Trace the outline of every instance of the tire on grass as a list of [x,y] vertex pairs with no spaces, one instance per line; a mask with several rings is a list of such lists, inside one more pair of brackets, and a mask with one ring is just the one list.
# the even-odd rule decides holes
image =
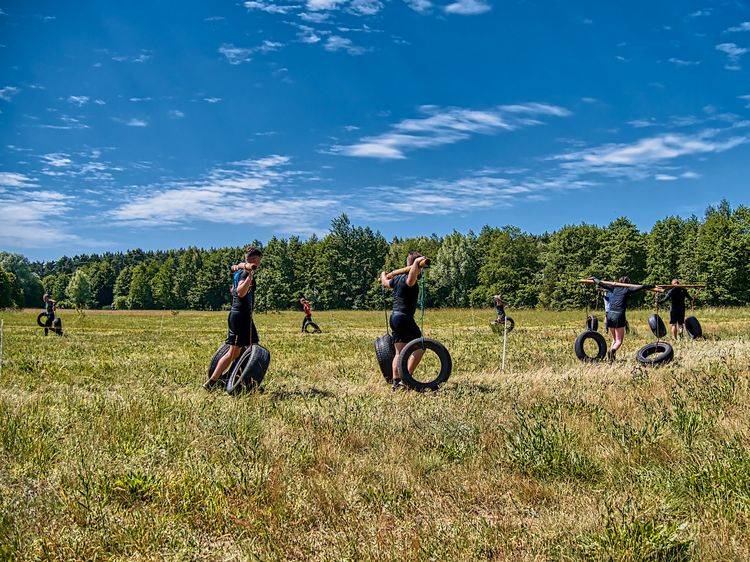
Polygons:
[[[425,338],[418,338],[406,344],[400,353],[397,365],[399,373],[404,384],[410,388],[421,392],[429,390],[436,390],[444,383],[448,380],[452,371],[452,359],[446,347],[437,340]],[[440,361],[440,370],[437,376],[433,380],[425,382],[417,380],[408,370],[408,361],[410,356],[419,349],[431,350],[436,353]]]
[[[512,332],[515,326],[515,323],[512,317],[506,317],[505,324],[506,322],[506,329],[507,333],[508,333]],[[502,330],[501,330],[499,331],[504,331]]]
[[685,330],[688,334],[691,339],[696,339],[702,337],[702,326],[698,320],[695,316],[691,316],[685,319]]
[[648,324],[650,329],[654,335],[658,338],[662,338],[666,336],[667,332],[666,326],[661,318],[658,314],[652,314],[648,320]]
[[674,351],[671,345],[665,342],[654,342],[644,346],[637,351],[636,358],[640,364],[650,366],[654,366],[664,364],[670,362],[674,356]]
[[62,326],[62,322],[61,318],[55,318],[53,322],[52,323],[52,331],[56,333],[58,336],[62,336],[63,334]]
[[312,322],[308,322],[305,326],[305,330],[304,331],[309,334],[310,333],[321,333],[322,331],[317,324],[311,321]]
[[389,334],[384,334],[384,335],[376,339],[374,344],[376,357],[382,374],[387,383],[392,383],[393,379],[392,365],[395,354],[395,348],[392,336]]
[[245,351],[233,367],[227,381],[226,390],[230,395],[235,395],[245,391],[249,391],[256,390],[262,382],[269,366],[271,358],[268,350],[258,344],[254,344]]
[[599,323],[599,319],[594,315],[589,315],[587,318],[586,323],[586,327],[588,331],[592,331],[596,332],[598,331]]
[[[574,345],[575,354],[580,361],[589,362],[601,361],[606,357],[607,349],[607,344],[603,335],[596,331],[589,330],[580,334],[576,339]],[[597,345],[597,352],[596,356],[590,356],[587,354],[584,346],[586,341],[590,339],[593,340]]]
[[[218,348],[218,349],[210,361],[207,374],[207,378],[210,378],[214,371],[220,359],[229,351],[230,345],[225,343]],[[221,375],[219,379],[222,383],[226,383],[230,373],[240,358],[236,358],[230,365]]]

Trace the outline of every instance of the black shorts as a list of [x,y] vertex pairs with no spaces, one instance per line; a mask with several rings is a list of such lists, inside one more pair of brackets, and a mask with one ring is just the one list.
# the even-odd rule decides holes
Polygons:
[[393,333],[394,342],[399,343],[407,343],[415,339],[423,337],[421,331],[415,321],[413,316],[398,312],[395,312],[391,314],[389,323]]
[[234,311],[230,311],[228,319],[228,335],[225,343],[233,346],[246,347],[252,344],[259,343],[259,337],[255,326],[251,316],[245,313]]
[[614,311],[610,310],[606,315],[606,326],[609,328],[625,328],[627,323],[625,311]]
[[678,324],[685,324],[685,314],[686,314],[684,309],[670,309],[670,318],[669,322],[671,325]]

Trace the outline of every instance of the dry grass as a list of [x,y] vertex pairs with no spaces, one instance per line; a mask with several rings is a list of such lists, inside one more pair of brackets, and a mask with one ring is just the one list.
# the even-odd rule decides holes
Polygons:
[[0,382],[0,559],[377,559],[381,560],[470,559],[750,559],[750,460],[749,435],[750,309],[699,310],[707,341],[678,341],[673,364],[649,371],[636,365],[634,351],[648,341],[645,310],[630,316],[637,335],[628,339],[616,365],[582,365],[575,360],[571,343],[584,324],[583,312],[512,311],[518,328],[510,335],[506,373],[500,373],[501,339],[489,330],[490,311],[428,311],[426,333],[446,343],[454,359],[454,373],[447,385],[436,394],[391,393],[377,372],[371,341],[383,332],[383,313],[335,312],[316,314],[323,335],[299,335],[299,313],[258,315],[256,322],[273,359],[263,393],[235,398],[201,390],[207,362],[225,334],[224,313],[63,313],[67,338],[44,337],[34,323],[35,311],[5,313],[5,359]]

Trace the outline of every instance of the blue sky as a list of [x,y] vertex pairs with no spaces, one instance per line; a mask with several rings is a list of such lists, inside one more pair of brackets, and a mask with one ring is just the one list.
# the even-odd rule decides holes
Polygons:
[[259,0],[246,2],[0,2],[0,248],[47,260],[65,254],[135,248],[241,245],[252,239],[326,232],[330,219],[345,211],[355,223],[377,227],[385,236],[439,233],[510,223],[536,233],[583,221],[604,224],[624,214],[645,229],[662,216],[700,214],[707,205],[727,197],[733,204],[750,204],[747,179],[750,166],[750,6],[744,2],[596,2],[465,0]]

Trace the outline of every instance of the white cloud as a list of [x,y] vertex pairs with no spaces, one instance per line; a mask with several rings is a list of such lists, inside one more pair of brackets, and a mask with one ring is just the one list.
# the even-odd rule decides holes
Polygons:
[[20,90],[19,88],[11,86],[7,86],[0,89],[0,99],[6,101],[10,101]]
[[300,42],[310,44],[317,43],[322,40],[320,36],[322,33],[309,26],[300,25],[298,26],[299,30],[297,36]]
[[700,177],[701,176],[697,173],[692,171],[688,171],[683,173],[679,176],[685,179],[696,179]]
[[331,35],[327,40],[324,47],[327,51],[334,52],[342,50],[346,51],[349,55],[362,55],[366,50],[362,47],[354,45],[350,39],[335,35]]
[[729,70],[740,70],[739,61],[740,57],[748,52],[747,48],[740,47],[734,43],[722,43],[715,46],[715,49],[726,54],[728,58],[728,62],[725,68]]
[[211,104],[219,103],[222,99],[223,98],[215,97],[210,97],[206,98],[202,98],[208,103]]
[[341,6],[347,2],[347,0],[307,0],[307,8],[312,11],[325,10],[333,10],[337,9]]
[[407,5],[413,10],[419,13],[423,14],[428,12],[432,9],[433,5],[431,0],[404,0]]
[[[65,242],[81,242],[80,238],[68,232],[65,223],[65,215],[71,210],[73,198],[55,191],[33,190],[6,192],[0,191],[0,246],[24,248],[53,246]],[[10,174],[20,176],[23,174]]]
[[483,0],[458,0],[448,5],[443,9],[449,14],[466,15],[478,15],[489,11],[492,9],[491,5]]
[[184,117],[185,116],[184,112],[183,112],[179,110],[170,110],[168,113],[169,117],[173,119],[180,119]]
[[745,21],[747,22],[742,22],[740,25],[731,27],[726,30],[728,32],[750,32],[750,21]]
[[101,105],[99,106],[106,105],[106,103],[105,101],[100,99],[97,99],[93,102],[97,105]]
[[424,106],[419,109],[428,116],[415,119],[406,119],[394,124],[389,132],[374,136],[365,137],[355,144],[344,146],[334,146],[331,151],[349,156],[388,159],[404,159],[408,150],[434,147],[461,141],[475,134],[493,134],[503,130],[508,131],[541,123],[537,118],[543,116],[568,116],[571,112],[561,107],[539,103],[500,106],[489,110],[477,110],[462,108],[444,108],[433,106]]
[[266,40],[264,40],[262,44],[255,50],[265,53],[271,52],[280,49],[283,45],[283,43]]
[[67,98],[68,103],[76,105],[80,107],[87,104],[90,98],[87,96],[74,96],[72,95]]
[[245,1],[244,6],[249,10],[259,10],[267,13],[280,14],[286,14],[297,7],[293,5],[281,5],[276,2],[270,1]]
[[165,188],[159,186],[146,189],[146,193],[135,197],[110,213],[113,219],[122,223],[149,226],[158,226],[188,224],[193,225],[198,221],[225,224],[249,224],[272,227],[280,231],[309,232],[317,230],[315,226],[320,219],[321,213],[335,209],[340,203],[340,198],[326,193],[310,190],[300,193],[291,184],[292,179],[298,179],[304,174],[287,168],[291,160],[287,156],[273,155],[265,158],[235,162],[214,169],[203,178],[193,181],[185,180],[173,182]]
[[690,17],[694,18],[699,17],[707,17],[712,15],[713,10],[710,8],[706,8],[704,9],[700,9],[691,13]]
[[112,118],[116,121],[124,124],[131,127],[147,127],[148,123],[146,120],[138,118],[132,118],[125,120],[117,118]]
[[382,1],[377,0],[352,0],[349,6],[349,11],[355,15],[364,16],[369,16],[374,15],[380,11],[383,7]]
[[660,181],[675,181],[680,178],[676,176],[671,175],[667,174],[657,174],[654,178],[655,180]]
[[750,138],[744,135],[719,138],[726,130],[708,129],[692,134],[684,134],[670,133],[644,138],[631,143],[610,144],[557,156],[553,159],[564,161],[563,167],[582,171],[619,174],[629,168],[649,167],[663,162],[690,155],[720,153],[748,142]]
[[225,56],[230,64],[234,65],[238,65],[251,60],[252,49],[237,47],[232,44],[222,44],[218,50],[218,52]]
[[678,58],[672,58],[668,59],[669,62],[675,65],[680,67],[695,66],[700,64],[700,61],[696,61],[686,60]]
[[67,154],[59,153],[50,153],[41,157],[47,165],[55,168],[71,166],[70,165],[72,162]]
[[33,180],[24,174],[11,172],[0,172],[0,187],[7,188],[7,187],[20,188],[26,188],[35,187],[36,185]]

